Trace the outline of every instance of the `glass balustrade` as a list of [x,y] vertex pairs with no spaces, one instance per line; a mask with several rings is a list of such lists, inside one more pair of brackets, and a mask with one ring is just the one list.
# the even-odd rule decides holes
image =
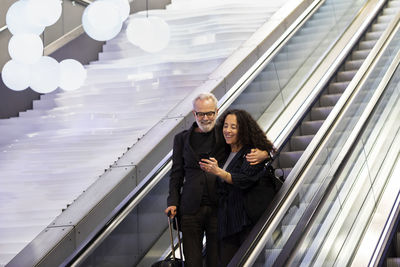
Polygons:
[[[384,92],[378,104],[375,108],[363,132],[350,156],[341,169],[333,189],[318,215],[305,239],[300,245],[301,249],[296,251],[293,261],[294,265],[311,264],[315,266],[348,266],[362,236],[390,175],[391,168],[395,165],[395,158],[397,157],[400,146],[395,140],[399,140],[400,131],[400,69],[397,69]],[[387,62],[390,62],[399,48],[399,34],[398,32],[384,56],[378,70],[371,78],[366,86],[370,85],[374,87],[382,78]]]
[[[347,241],[342,236],[349,236],[360,235],[363,228],[348,226],[357,222],[362,224],[366,221],[360,213],[370,212],[374,205],[371,201],[376,198],[378,192],[382,189],[383,183],[378,177],[379,167],[385,160],[385,150],[379,151],[385,147],[389,148],[395,137],[398,125],[385,125],[387,119],[399,113],[391,110],[397,106],[399,90],[397,72],[393,78],[360,141],[344,168],[338,181],[330,197],[313,226],[312,234],[308,235],[303,243],[299,246],[294,260],[295,264],[308,264],[310,259],[315,256],[316,251],[324,250],[326,257],[318,258],[314,266],[329,266],[341,250],[348,252],[352,249],[342,249]],[[396,34],[378,61],[339,122],[335,126],[316,158],[308,167],[303,175],[304,179],[293,197],[294,201],[283,211],[285,215],[280,218],[276,226],[272,228],[273,235],[263,237],[264,248],[258,256],[255,266],[272,266],[299,221],[323,183],[333,179],[329,172],[332,166],[372,97],[379,84],[386,73],[399,48],[399,33]],[[352,203],[346,218],[350,221],[346,224],[342,223],[343,229],[337,229],[335,244],[331,243],[322,248],[320,242],[326,237],[320,233],[328,234],[329,224],[323,224],[324,220],[329,221],[339,220],[335,216],[335,212],[343,214],[345,200],[356,186],[359,193],[356,197],[357,201]],[[383,140],[387,146],[376,145]],[[382,130],[384,127],[396,127],[390,130]],[[383,156],[378,161],[376,153]],[[347,260],[350,256],[345,255],[342,260]],[[375,166],[372,170],[367,167]],[[362,202],[366,206],[360,206]],[[382,137],[379,133],[384,133]],[[358,209],[360,214],[356,214]]]

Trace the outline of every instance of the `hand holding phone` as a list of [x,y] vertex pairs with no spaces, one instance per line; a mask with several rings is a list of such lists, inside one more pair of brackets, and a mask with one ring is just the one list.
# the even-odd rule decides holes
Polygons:
[[210,158],[210,154],[208,153],[200,153],[199,156],[200,160],[203,159],[209,159]]

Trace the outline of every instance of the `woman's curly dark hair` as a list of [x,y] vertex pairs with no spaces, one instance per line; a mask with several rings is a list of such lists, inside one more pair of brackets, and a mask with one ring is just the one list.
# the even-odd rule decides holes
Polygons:
[[237,120],[238,126],[238,140],[241,145],[271,152],[275,152],[275,148],[272,142],[267,138],[265,133],[258,124],[247,111],[243,110],[236,109],[232,109],[224,112],[218,120],[218,124],[221,129],[223,129],[224,121],[228,115],[235,115]]

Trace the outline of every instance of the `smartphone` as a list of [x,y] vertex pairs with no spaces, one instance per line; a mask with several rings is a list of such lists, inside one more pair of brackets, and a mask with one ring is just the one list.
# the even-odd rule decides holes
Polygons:
[[200,161],[202,159],[209,159],[210,158],[210,154],[208,153],[200,153],[199,156]]

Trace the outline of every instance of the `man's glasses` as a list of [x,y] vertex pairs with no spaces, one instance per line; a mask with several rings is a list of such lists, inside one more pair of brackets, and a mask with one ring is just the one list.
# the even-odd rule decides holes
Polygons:
[[214,117],[216,113],[215,111],[203,112],[196,112],[195,110],[195,115],[200,118],[202,118],[206,116],[209,118],[210,118]]

